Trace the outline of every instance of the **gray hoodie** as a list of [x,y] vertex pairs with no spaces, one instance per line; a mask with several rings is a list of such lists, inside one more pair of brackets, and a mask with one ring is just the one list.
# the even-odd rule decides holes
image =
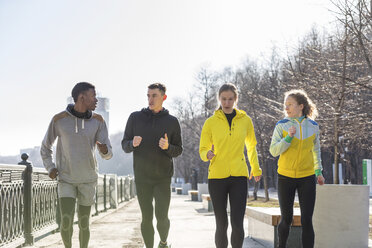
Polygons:
[[[96,181],[98,169],[95,153],[96,141],[107,145],[108,153],[104,154],[100,153],[101,157],[109,160],[112,156],[112,148],[108,136],[108,132],[106,124],[102,116],[95,113],[90,112],[85,119],[74,116],[71,112],[73,105],[69,105],[66,110],[54,116],[49,126],[41,146],[41,155],[45,167],[49,172],[54,168],[58,168],[58,180],[70,183],[87,183]],[[56,163],[53,162],[52,155],[52,146],[58,136],[56,155]]]

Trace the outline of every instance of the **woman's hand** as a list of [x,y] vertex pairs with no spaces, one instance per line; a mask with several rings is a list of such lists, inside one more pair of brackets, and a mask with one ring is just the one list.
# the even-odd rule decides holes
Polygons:
[[291,137],[293,137],[295,135],[296,131],[296,127],[295,126],[291,126],[288,131],[288,135]]
[[255,182],[259,182],[261,178],[262,175],[258,176],[255,176],[254,178]]
[[321,175],[320,174],[317,178],[318,183],[319,185],[323,185],[325,181],[325,178]]
[[261,181],[260,180],[262,176],[263,175],[257,176],[253,176],[253,174],[252,172],[249,178],[249,180],[253,179],[251,178],[254,177],[255,182]]
[[212,149],[208,151],[207,155],[207,159],[210,160],[215,156],[214,151],[214,145],[212,145]]

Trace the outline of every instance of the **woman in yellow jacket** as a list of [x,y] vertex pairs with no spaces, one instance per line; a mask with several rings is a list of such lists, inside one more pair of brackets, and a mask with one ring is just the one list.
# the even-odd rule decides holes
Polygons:
[[218,97],[221,104],[220,108],[215,111],[214,115],[206,120],[202,130],[199,150],[200,156],[203,161],[210,161],[208,179],[208,186],[215,214],[216,223],[215,242],[217,248],[227,248],[228,244],[227,233],[228,223],[227,210],[227,198],[229,195],[231,222],[232,229],[231,238],[231,244],[233,248],[241,248],[244,240],[244,232],[243,223],[246,206],[248,169],[244,154],[244,146],[246,146],[250,164],[252,168],[251,174],[257,182],[260,180],[262,172],[259,166],[256,149],[256,141],[253,124],[251,119],[245,112],[234,107],[238,99],[237,88],[231,83],[222,85],[219,90]]
[[312,222],[312,217],[315,204],[316,178],[320,186],[324,184],[324,178],[322,175],[322,171],[319,136],[319,125],[313,120],[317,114],[316,106],[312,102],[305,92],[301,90],[293,90],[285,93],[285,118],[277,123],[272,138],[270,148],[270,152],[274,157],[280,156],[278,163],[278,195],[281,212],[281,220],[278,226],[279,248],[285,248],[287,241],[293,216],[293,206],[296,189],[298,194],[301,212],[302,236],[302,240],[303,248],[310,248],[314,247],[314,232]]

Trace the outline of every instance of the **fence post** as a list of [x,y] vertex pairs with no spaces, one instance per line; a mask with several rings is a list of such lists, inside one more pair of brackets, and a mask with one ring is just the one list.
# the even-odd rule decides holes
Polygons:
[[32,216],[32,174],[33,168],[31,163],[27,162],[28,157],[29,158],[28,154],[24,153],[21,156],[22,161],[17,164],[21,165],[25,165],[26,167],[23,173],[24,189],[24,211],[23,209],[24,217],[24,230],[25,244],[28,245],[33,245],[34,243]]
[[134,178],[131,178],[130,181],[130,198],[134,198],[135,196],[135,187]]
[[[99,188],[98,183],[97,183],[95,195],[96,196],[95,199],[95,214],[93,215],[98,215],[98,199],[99,201],[98,196],[98,192]],[[99,181],[99,178],[98,179]]]
[[103,185],[104,191],[104,211],[106,211],[107,210],[106,205],[107,190],[106,189],[106,174],[104,174],[104,181]]
[[110,209],[112,208],[116,209],[118,206],[118,200],[119,202],[118,195],[117,179],[117,175],[115,174],[110,174],[109,177],[109,197]]
[[120,201],[123,202],[123,179],[121,176],[120,181]]
[[126,176],[125,178],[124,189],[124,193],[125,201],[129,201],[130,199],[130,181],[129,176]]

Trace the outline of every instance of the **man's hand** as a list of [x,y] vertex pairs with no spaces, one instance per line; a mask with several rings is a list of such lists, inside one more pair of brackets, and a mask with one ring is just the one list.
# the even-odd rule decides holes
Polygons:
[[319,185],[323,185],[325,181],[325,178],[321,175],[320,174],[317,178],[318,183]]
[[214,157],[215,157],[214,150],[214,146],[213,144],[211,150],[208,151],[207,155],[207,159],[210,160]]
[[141,144],[142,138],[141,136],[134,136],[133,141],[133,147],[137,147]]
[[96,143],[100,152],[103,154],[107,154],[108,153],[108,149],[106,144],[103,144],[98,141],[96,141]]
[[58,172],[57,168],[53,168],[49,173],[49,177],[52,179],[55,179],[57,177],[58,173]]
[[296,127],[295,126],[291,126],[288,131],[289,136],[292,137],[295,135],[296,131]]
[[159,147],[164,150],[167,150],[169,147],[168,139],[167,134],[166,132],[164,138],[160,138],[159,143]]

